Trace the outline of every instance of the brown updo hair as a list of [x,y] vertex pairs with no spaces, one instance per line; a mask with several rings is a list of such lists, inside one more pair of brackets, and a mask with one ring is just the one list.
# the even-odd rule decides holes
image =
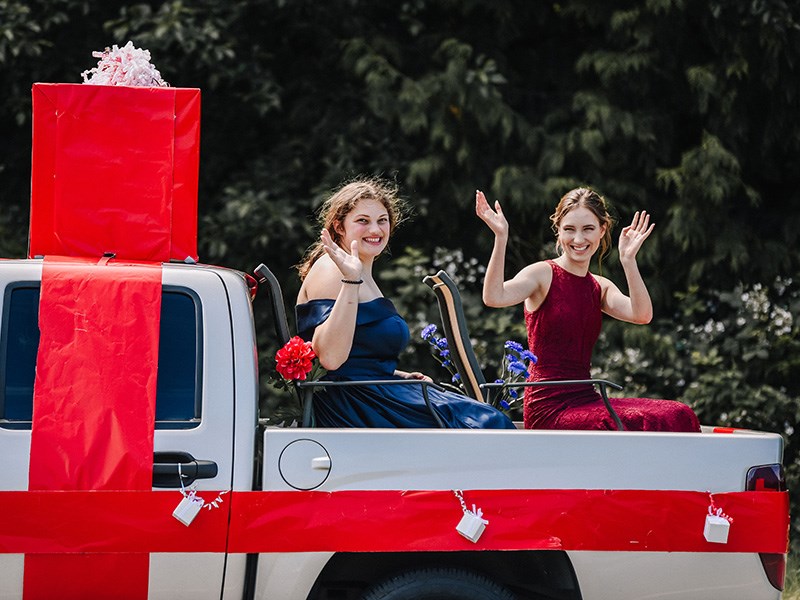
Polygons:
[[605,226],[605,232],[601,240],[599,260],[601,263],[603,258],[610,250],[612,241],[611,232],[615,222],[609,213],[604,198],[594,191],[588,188],[575,188],[564,195],[559,202],[554,212],[550,217],[552,229],[556,236],[556,250],[560,255],[560,242],[558,238],[558,230],[561,222],[565,216],[575,208],[584,207],[591,211],[597,218],[601,226]]
[[[397,187],[394,183],[376,178],[360,178],[344,184],[329,197],[319,209],[318,218],[321,228],[328,231],[333,241],[338,245],[342,246],[342,235],[337,231],[337,227],[356,206],[360,200],[377,200],[382,204],[388,213],[391,236],[396,226],[405,218],[405,204],[397,195]],[[323,244],[319,240],[310,246],[301,262],[296,266],[301,280],[305,278],[312,266],[324,253]]]

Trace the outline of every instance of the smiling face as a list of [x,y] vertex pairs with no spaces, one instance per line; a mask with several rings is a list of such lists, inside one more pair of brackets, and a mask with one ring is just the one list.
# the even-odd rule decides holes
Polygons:
[[567,259],[580,263],[589,262],[599,247],[606,230],[606,226],[601,224],[596,215],[590,210],[579,205],[565,214],[559,223],[557,232],[558,238],[558,244]]
[[353,208],[336,227],[336,231],[341,237],[339,244],[348,251],[353,240],[358,241],[358,251],[361,258],[375,258],[386,248],[391,231],[390,218],[386,207],[378,200],[367,198],[359,200]]
[[600,247],[600,262],[611,247],[611,232],[614,222],[607,209],[605,201],[598,193],[588,188],[575,188],[564,195],[559,202],[554,213],[550,217],[552,228],[556,236],[556,249],[559,254],[564,253],[567,260],[585,262],[584,266],[588,269],[588,261]]

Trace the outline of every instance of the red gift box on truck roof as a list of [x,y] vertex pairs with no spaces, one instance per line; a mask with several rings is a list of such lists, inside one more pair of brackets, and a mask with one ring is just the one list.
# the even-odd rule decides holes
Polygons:
[[83,257],[97,257],[110,253],[121,259],[165,262],[171,260],[197,260],[197,202],[200,126],[200,91],[196,89],[36,83],[33,87],[33,136],[29,256],[61,255]]

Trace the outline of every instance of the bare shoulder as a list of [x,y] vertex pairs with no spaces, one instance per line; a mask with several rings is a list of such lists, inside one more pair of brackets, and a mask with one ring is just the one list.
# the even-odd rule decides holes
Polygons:
[[536,311],[544,301],[549,291],[553,276],[552,267],[547,261],[540,261],[531,264],[521,270],[518,276],[523,278],[526,283],[526,287],[530,290],[527,297],[524,302],[525,308],[530,312]]
[[607,295],[610,290],[618,290],[617,286],[609,279],[603,276],[591,273],[589,274],[599,283],[600,289],[601,305],[605,308]]
[[341,287],[341,273],[336,265],[327,255],[323,255],[314,263],[306,276],[299,293],[297,303],[303,303],[311,300],[320,299],[335,299]]
[[531,283],[534,290],[543,286],[549,287],[549,284],[552,279],[552,266],[546,261],[539,261],[524,267],[516,276]]
[[616,288],[616,285],[609,279],[603,276],[592,273],[589,274],[597,281],[600,286],[602,294],[604,293],[610,288]]

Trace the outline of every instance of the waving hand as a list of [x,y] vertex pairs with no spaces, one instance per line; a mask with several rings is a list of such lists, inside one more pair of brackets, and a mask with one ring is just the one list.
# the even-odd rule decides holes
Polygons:
[[321,242],[325,251],[340,270],[344,279],[353,280],[361,280],[363,271],[363,264],[359,258],[358,251],[358,240],[353,240],[351,244],[350,253],[348,253],[333,241],[328,231],[323,229],[321,235]]
[[638,210],[634,215],[632,223],[621,231],[618,245],[618,249],[621,262],[632,261],[636,259],[636,256],[644,241],[649,237],[656,224],[650,224],[650,215],[645,211],[640,212]]
[[490,206],[483,192],[478,190],[476,193],[476,212],[477,216],[486,223],[496,236],[507,237],[509,228],[508,223],[504,215],[499,202],[495,200],[494,209]]

